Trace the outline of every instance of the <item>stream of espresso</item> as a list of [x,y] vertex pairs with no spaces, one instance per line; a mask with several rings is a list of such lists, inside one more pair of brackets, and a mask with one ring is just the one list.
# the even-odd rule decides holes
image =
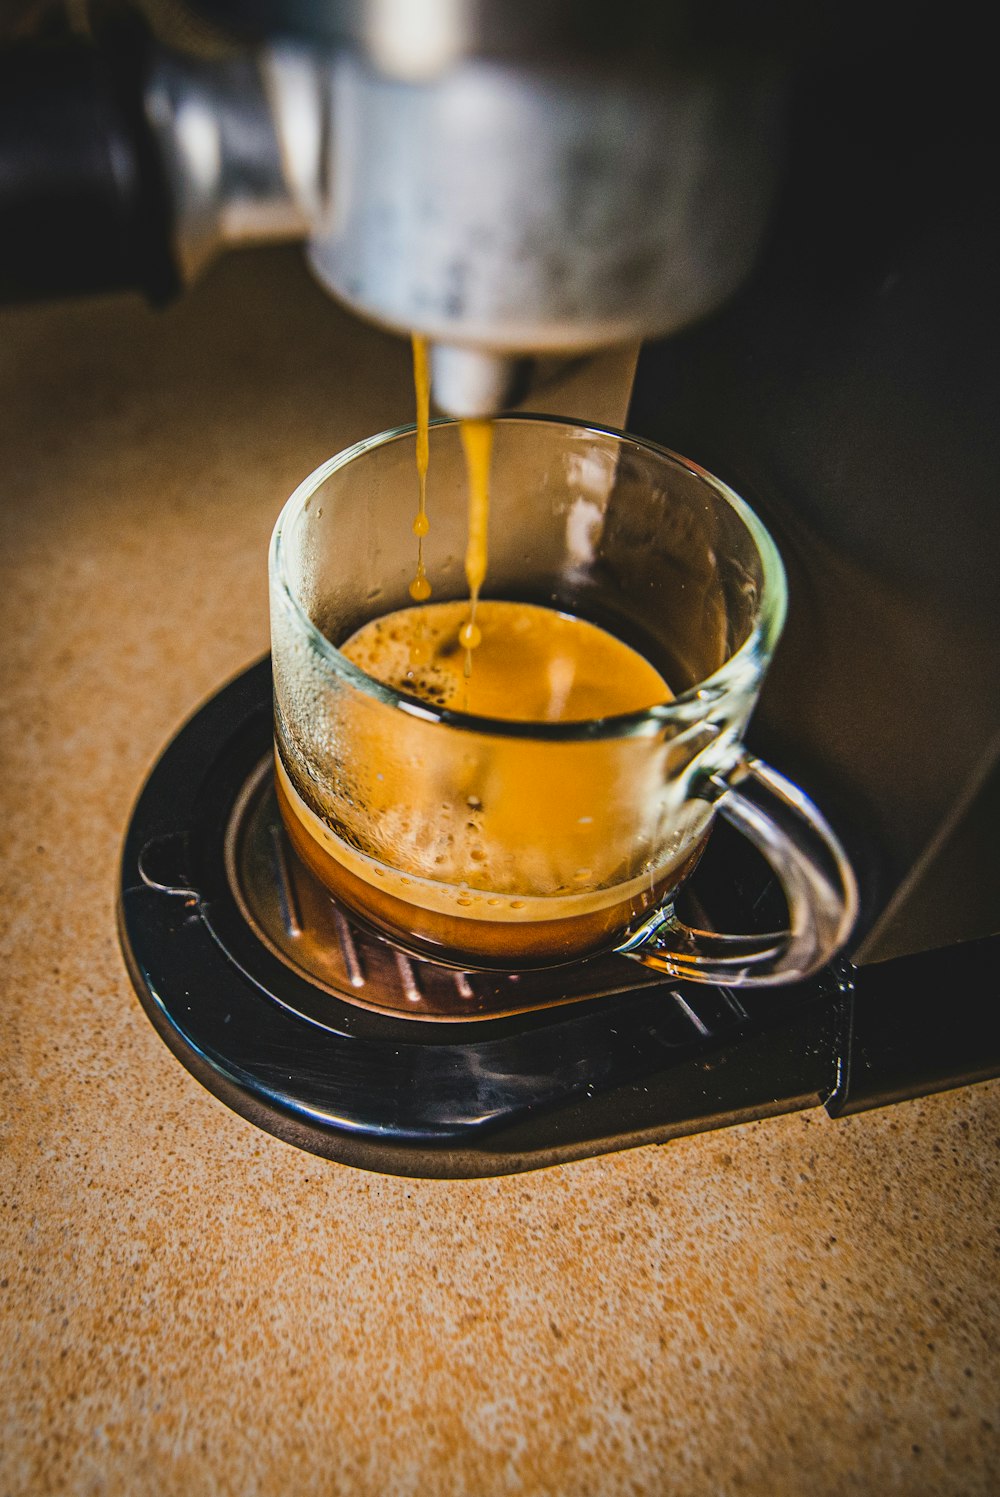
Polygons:
[[409,587],[410,596],[418,603],[425,602],[431,595],[432,587],[427,577],[424,559],[424,540],[430,530],[426,504],[426,492],[429,463],[429,404],[430,386],[427,341],[418,335],[413,335],[412,344],[416,408],[416,462],[418,478],[418,511],[411,528],[417,539],[417,560],[415,576]]
[[471,675],[472,651],[480,645],[482,636],[476,619],[480,592],[485,579],[488,560],[489,470],[492,447],[493,428],[490,420],[464,420],[461,425],[461,437],[465,454],[469,488],[469,519],[465,568],[470,597],[468,618],[461,630],[459,638],[466,651],[464,669],[466,677]]
[[[493,429],[490,420],[467,419],[460,422],[460,434],[466,461],[468,488],[468,536],[465,565],[469,596],[468,614],[459,627],[459,639],[465,650],[464,672],[467,678],[471,674],[472,652],[480,643],[481,635],[476,618],[480,592],[486,575],[488,559],[489,475]],[[418,512],[411,526],[418,543],[416,570],[408,591],[415,602],[424,604],[433,593],[424,561],[424,542],[430,528],[426,499],[429,464],[429,421],[430,381],[427,342],[421,335],[413,334],[412,342],[416,413],[416,463],[418,479]]]

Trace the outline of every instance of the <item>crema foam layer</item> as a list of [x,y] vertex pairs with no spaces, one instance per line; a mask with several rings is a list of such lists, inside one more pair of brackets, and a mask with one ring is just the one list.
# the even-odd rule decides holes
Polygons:
[[345,656],[378,681],[438,706],[486,717],[530,723],[579,722],[639,711],[670,700],[672,693],[660,674],[644,657],[598,626],[552,609],[528,604],[483,599],[478,605],[477,622],[481,637],[475,656],[475,669],[467,677],[460,631],[469,609],[465,601],[437,603],[393,612],[368,623],[339,648]]

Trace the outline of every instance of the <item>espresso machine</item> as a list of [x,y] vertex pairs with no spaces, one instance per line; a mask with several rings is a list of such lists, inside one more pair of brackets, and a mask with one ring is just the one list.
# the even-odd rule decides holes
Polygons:
[[[156,303],[179,294],[214,256],[256,242],[299,240],[318,282],[361,317],[429,342],[434,406],[451,417],[552,407],[553,391],[587,361],[611,355],[625,428],[690,456],[745,496],[775,535],[790,578],[790,617],[749,736],[826,809],[858,872],[862,910],[848,950],[810,982],[751,998],[640,973],[615,956],[545,974],[457,974],[410,958],[361,931],[294,866],[269,793],[270,677],[266,659],[224,689],[170,744],[139,798],[124,850],[119,908],[123,947],[141,1002],[172,1051],[222,1101],[288,1142],[360,1166],[431,1176],[514,1171],[822,1102],[833,1116],[1000,1073],[995,971],[1000,953],[1000,708],[994,577],[998,567],[997,276],[1000,242],[985,55],[971,19],[929,7],[653,4],[504,4],[494,0],[174,0],[94,9],[87,33],[11,40],[0,59],[0,293],[9,298],[139,287]],[[719,827],[690,892],[702,924],[768,929],[783,914],[767,873]],[[388,985],[405,992],[408,1019],[378,1001]]]

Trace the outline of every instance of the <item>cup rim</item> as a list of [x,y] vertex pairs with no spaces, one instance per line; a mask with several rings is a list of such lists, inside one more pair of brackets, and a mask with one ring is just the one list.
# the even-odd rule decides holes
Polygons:
[[[547,425],[627,442],[683,468],[701,480],[736,513],[751,535],[762,561],[762,583],[754,625],[744,642],[714,673],[662,704],[605,718],[553,723],[488,717],[438,707],[386,685],[350,661],[313,623],[286,575],[281,536],[319,487],[333,474],[369,452],[416,434],[415,422],[389,428],[358,441],[325,461],[298,484],[283,506],[274,525],[269,548],[269,575],[317,654],[341,681],[404,713],[462,731],[485,735],[560,742],[656,736],[671,726],[682,729],[701,721],[730,692],[745,689],[747,674],[759,669],[762,658],[769,658],[781,634],[787,610],[786,573],[774,540],[754,510],[728,485],[695,462],[662,445],[620,429],[598,423],[516,411],[492,418],[499,424]],[[432,428],[461,425],[457,418],[439,417],[429,421]]]

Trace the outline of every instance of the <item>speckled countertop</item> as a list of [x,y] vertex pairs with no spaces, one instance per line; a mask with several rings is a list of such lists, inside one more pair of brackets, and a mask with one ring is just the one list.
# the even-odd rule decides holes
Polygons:
[[0,1493],[176,1494],[555,1494],[995,1494],[1000,1488],[997,1322],[1000,1083],[990,1083],[835,1122],[819,1110],[516,1177],[472,1182],[423,1182],[365,1174],[300,1153],[229,1113],[169,1055],[134,998],[116,942],[114,911],[117,862],[130,808],[151,762],[194,706],[266,649],[265,544],[282,499],[317,462],[349,441],[409,416],[408,349],[344,318],[308,280],[296,257],[281,252],[221,264],[187,300],[160,314],[129,298],[4,312],[0,318],[0,506],[2,510],[2,1060],[0,1163]]

